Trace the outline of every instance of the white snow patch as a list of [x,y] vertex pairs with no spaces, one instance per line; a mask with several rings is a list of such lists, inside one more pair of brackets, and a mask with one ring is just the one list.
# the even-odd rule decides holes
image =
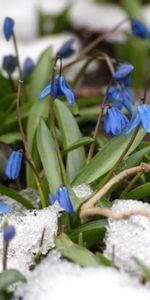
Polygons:
[[23,300],[44,300],[46,299],[57,300],[61,299],[70,300],[84,299],[89,300],[94,299],[98,299],[102,297],[106,300],[112,299],[113,296],[116,300],[125,299],[129,299],[144,300],[149,300],[149,289],[140,285],[136,279],[131,280],[130,276],[122,272],[120,272],[114,269],[101,267],[99,268],[81,268],[80,266],[64,261],[59,260],[55,253],[54,255],[48,257],[40,264],[30,276],[27,284],[21,285],[18,290],[16,294],[16,300],[18,300],[17,296],[23,296]]
[[[132,257],[134,256],[138,258],[142,261],[148,266],[150,267],[150,218],[142,216],[133,216],[126,220],[115,221],[115,220],[109,219],[109,224],[107,229],[106,240],[106,246],[105,255],[110,258],[112,258],[112,254],[114,251],[115,261],[116,265],[117,265],[125,270],[132,272],[137,272],[138,269],[135,263],[133,262]],[[113,206],[112,205],[112,210],[119,212],[127,211],[131,211],[133,209],[145,208],[150,210],[150,206],[149,204],[134,200],[116,200]]]

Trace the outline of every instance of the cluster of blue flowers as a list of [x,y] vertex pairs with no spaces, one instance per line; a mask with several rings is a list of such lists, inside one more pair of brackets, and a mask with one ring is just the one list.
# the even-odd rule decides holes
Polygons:
[[[131,81],[131,74],[134,68],[131,64],[120,64],[117,69],[112,76],[112,82],[116,82],[108,89],[105,100],[105,104],[109,104],[111,106],[107,110],[105,118],[104,125],[105,132],[109,135],[120,135],[123,130],[125,130],[125,136],[127,136],[137,127],[141,124],[146,132],[150,134],[150,106],[145,104],[141,102],[134,111],[131,105],[135,103],[134,99],[129,89],[129,85]],[[130,121],[128,119],[121,110],[124,106],[131,115],[132,115]]]
[[[129,87],[131,83],[131,75],[135,67],[128,63],[123,64],[120,64],[112,76],[112,85],[108,88],[105,99],[105,103],[108,107],[105,117],[104,124],[105,132],[109,135],[120,135],[123,131],[126,136],[130,134],[136,127],[142,124],[146,132],[150,133],[150,106],[142,103],[138,105],[136,109],[133,112],[133,106],[135,102]],[[75,101],[74,94],[71,87],[62,75],[55,75],[53,82],[49,82],[47,86],[42,90],[39,96],[40,100],[51,94],[54,101],[58,96],[65,96],[70,106],[72,106]],[[75,214],[73,208],[67,187],[65,186],[60,186],[55,195],[49,194],[49,200],[52,205],[57,201],[63,209],[71,215]],[[6,167],[6,174],[10,180],[14,180],[18,178],[23,160],[23,151],[13,151],[8,160]],[[131,19],[131,27],[133,34],[143,39],[148,38],[149,37],[149,33],[145,25],[138,20]],[[64,43],[56,55],[62,58],[67,58],[74,54],[74,50],[72,47],[75,39],[71,39]],[[17,65],[17,60],[14,55],[4,56],[3,63],[3,69],[9,74],[13,73]],[[3,29],[6,40],[9,41],[14,34],[14,20],[8,17],[5,19]],[[31,73],[34,68],[34,63],[30,58],[26,58],[23,67],[23,77],[24,79]],[[4,231],[4,240],[9,240],[15,236],[15,228],[11,225]],[[130,121],[122,111],[122,107],[127,109],[128,113],[132,114]],[[1,206],[0,210],[6,211],[10,209],[5,206]]]

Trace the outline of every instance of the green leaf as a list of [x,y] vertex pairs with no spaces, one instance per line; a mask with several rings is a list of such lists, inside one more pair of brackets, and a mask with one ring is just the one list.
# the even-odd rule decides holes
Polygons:
[[79,139],[74,143],[72,144],[67,148],[62,151],[63,154],[67,154],[66,153],[78,148],[82,146],[84,146],[89,144],[93,142],[94,141],[93,138],[87,137],[83,137]]
[[87,248],[89,248],[91,247],[104,237],[106,231],[106,227],[108,223],[107,220],[108,219],[103,219],[99,220],[96,220],[82,225],[76,228],[69,233],[69,237],[73,242],[77,243],[78,241],[79,234],[82,233],[83,240],[86,244]]
[[120,165],[118,169],[118,170],[122,170],[127,168],[131,168],[131,167],[139,165],[142,161],[145,154],[150,154],[150,147],[144,147],[146,148],[141,149],[143,150],[137,151],[125,159]]
[[30,83],[27,85],[26,90],[29,100],[32,100],[37,99],[39,94],[48,82],[49,81],[51,76],[52,62],[52,47],[48,47],[43,53],[40,57],[36,66],[31,75],[30,79]]
[[8,287],[10,287],[8,286],[19,281],[26,281],[26,278],[18,271],[14,269],[11,269],[4,271],[0,273],[0,291],[2,291]]
[[50,132],[48,128],[43,120],[41,120],[37,129],[37,146],[39,153],[43,166],[47,179],[50,191],[53,194],[55,194],[58,188],[62,183],[61,174],[60,168],[54,144],[53,139]]
[[144,276],[144,278],[148,281],[150,281],[150,269],[140,260],[136,257],[132,257],[133,260],[142,272]]
[[147,196],[150,196],[150,183],[146,183],[144,184],[140,186],[139,186],[131,191],[126,194],[128,195],[125,195],[125,199],[142,199]]
[[35,209],[35,207],[25,198],[18,193],[16,192],[12,189],[5,186],[1,184],[0,185],[0,194],[9,196],[10,197],[14,199],[18,202],[22,204],[22,205],[28,209]]
[[[64,103],[59,100],[55,100],[54,103],[57,121],[62,135],[63,149],[67,149],[71,145],[76,142],[81,138],[81,134],[77,123],[75,119],[69,109]],[[73,179],[78,173],[85,163],[85,154],[84,149],[85,148],[81,147],[78,149],[74,150],[70,153],[68,154],[67,159],[67,173],[70,180],[74,180]]]
[[11,132],[9,133],[8,133],[0,135],[0,141],[8,144],[12,144],[17,141],[20,141],[21,139],[21,134],[18,132]]
[[102,253],[98,252],[97,251],[96,256],[99,260],[99,262],[101,265],[110,267],[113,266],[113,262],[103,255]]
[[[49,99],[44,99],[43,101],[39,101],[37,98],[37,100],[33,105],[31,109],[27,124],[27,141],[28,147],[34,161],[37,166],[39,165],[39,158],[37,154],[36,146],[35,145],[35,141],[36,131],[39,124],[41,118],[45,119],[48,118],[49,110]],[[28,165],[26,170],[27,180],[27,185],[30,186],[34,186],[34,180],[31,168]]]
[[95,255],[87,249],[72,242],[67,235],[63,233],[64,234],[62,234],[56,238],[55,243],[57,248],[61,253],[64,257],[74,262],[79,264],[84,267],[89,266],[99,266],[99,261]]
[[[89,163],[89,164],[84,167],[79,174],[75,179],[72,184],[77,185],[83,183],[89,184],[95,181],[99,178],[105,174],[112,168],[126,148],[131,138],[131,136],[126,137],[124,136],[117,136],[107,143],[102,149]],[[136,138],[134,142],[128,152],[128,155],[133,151],[135,150],[138,145],[139,145],[145,134],[144,129],[140,129]]]

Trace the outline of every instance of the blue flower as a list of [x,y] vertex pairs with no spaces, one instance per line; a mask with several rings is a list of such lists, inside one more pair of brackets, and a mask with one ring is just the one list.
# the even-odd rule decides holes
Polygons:
[[22,163],[23,156],[23,152],[21,151],[13,151],[10,156],[7,162],[6,168],[5,171],[6,175],[10,178],[9,179],[13,180],[17,179],[17,178],[19,175]]
[[119,87],[115,85],[112,85],[108,90],[106,95],[105,102],[106,103],[111,103],[110,99],[111,100],[112,100],[113,107],[114,106],[116,106],[120,109],[122,109],[122,102],[121,91]]
[[49,199],[51,204],[53,205],[56,200],[57,200],[61,207],[67,212],[71,215],[75,214],[74,213],[73,207],[71,202],[68,190],[65,186],[60,186],[57,191],[55,196],[51,194],[49,194]]
[[30,76],[30,74],[33,70],[35,65],[32,59],[28,57],[27,57],[24,62],[22,73],[23,73],[23,79],[26,79],[29,74]]
[[12,55],[6,55],[8,56],[4,56],[2,66],[5,71],[9,74],[12,74],[14,71],[17,65],[17,61],[16,56]]
[[108,89],[105,101],[105,103],[111,103],[112,101],[113,106],[115,106],[121,110],[123,108],[121,107],[125,107],[130,113],[132,113],[132,109],[131,104],[134,104],[134,99],[130,91],[127,87],[120,86],[120,88],[117,86],[113,85]]
[[11,210],[10,206],[9,206],[5,203],[4,202],[0,202],[0,213],[7,213],[11,212]]
[[73,55],[75,51],[72,47],[72,43],[73,44],[75,40],[76,39],[72,38],[70,39],[64,43],[57,53],[56,55],[61,57],[64,58],[68,58]]
[[130,64],[126,63],[124,64],[120,64],[117,69],[113,74],[112,79],[117,80],[115,81],[120,81],[124,80],[130,76],[130,75],[134,69],[134,66]]
[[127,126],[129,121],[128,120],[126,116],[116,107],[112,107],[107,110],[104,123],[104,127],[106,134],[112,135],[116,135],[116,136],[120,134]]
[[[55,99],[60,96],[65,96],[68,102],[71,106],[74,104],[75,100],[74,98],[74,94],[72,90],[70,85],[67,82],[63,76],[56,75],[54,79],[53,98]],[[52,94],[52,85],[50,82],[43,90],[40,94],[39,97],[40,100],[44,98],[50,94],[51,92]]]
[[3,29],[4,33],[4,35],[7,41],[11,40],[10,39],[13,34],[14,20],[12,18],[8,17],[6,17],[4,21]]
[[144,23],[143,23],[139,20],[132,20],[131,22],[131,26],[132,32],[134,35],[139,37],[143,39],[145,39],[149,37],[149,32],[147,28]]
[[14,226],[13,225],[9,225],[4,229],[3,236],[4,241],[8,241],[12,239],[13,239],[16,234],[16,230]]
[[50,194],[48,195],[49,199],[49,200],[52,206],[56,201],[56,196],[52,195],[54,194]]
[[150,106],[145,104],[141,104],[137,106],[137,107],[133,113],[132,117],[128,125],[127,130],[125,133],[125,136],[127,136],[137,127],[141,124],[143,125],[144,129],[147,133],[150,133]]

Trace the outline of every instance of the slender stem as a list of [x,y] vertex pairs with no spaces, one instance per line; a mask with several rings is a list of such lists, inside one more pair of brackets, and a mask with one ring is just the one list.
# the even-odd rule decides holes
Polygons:
[[114,71],[114,68],[111,60],[109,56],[103,52],[98,52],[100,53],[97,53],[91,57],[87,59],[85,63],[76,75],[73,81],[72,86],[75,87],[75,86],[81,77],[84,73],[87,68],[91,62],[92,62],[96,59],[102,60],[106,61],[106,62],[111,73],[115,72]]
[[150,73],[149,73],[146,79],[145,83],[144,92],[143,99],[142,100],[145,105],[147,98],[147,97],[148,83],[150,79]]
[[93,140],[95,140],[91,143],[90,147],[87,160],[87,162],[88,164],[91,159],[93,155],[96,143],[96,139],[99,131],[103,116],[105,106],[103,104],[100,108],[100,112],[98,118],[95,129],[93,136]]
[[123,191],[120,196],[120,198],[122,198],[123,199],[126,195],[128,192],[128,191],[132,190],[131,189],[142,175],[142,172],[138,172],[140,173],[137,173],[134,177],[129,183],[127,186]]
[[103,180],[102,179],[101,186],[105,184],[107,181],[108,183],[108,181],[113,174],[114,172],[122,161],[128,152],[134,141],[137,135],[139,130],[139,125],[135,130],[128,144],[127,145],[127,146],[119,158],[115,164]]
[[78,62],[83,59],[84,55],[86,54],[94,48],[101,42],[110,35],[114,32],[118,30],[120,27],[121,26],[128,21],[132,19],[129,17],[128,17],[126,18],[120,22],[114,27],[109,31],[101,35],[100,35],[93,41],[89,44],[83,49],[75,60],[71,62],[64,66],[63,70],[66,69],[77,62]]
[[22,123],[20,111],[20,100],[21,88],[24,82],[19,80],[18,90],[17,97],[17,115],[19,127],[21,135],[24,148],[25,152],[25,156],[26,160],[30,166],[35,176],[36,181],[37,185],[41,198],[41,204],[42,208],[46,207],[48,203],[47,204],[46,197],[45,198],[44,193],[40,177],[36,169],[34,162],[30,153],[28,149],[27,143],[26,140]]
[[91,215],[90,214],[90,210],[93,209],[94,205],[105,195],[114,184],[116,184],[125,178],[139,172],[149,172],[150,170],[150,164],[142,163],[141,165],[127,169],[121,172],[114,177],[101,188],[96,194],[85,203],[81,206],[80,215],[81,221],[83,222],[87,220],[87,216]]
[[55,89],[54,91],[55,85],[55,75],[56,67],[58,59],[60,60],[60,75],[61,77],[62,65],[62,61],[60,57],[56,56],[54,63],[52,74],[51,82],[51,86],[50,101],[49,100],[50,106],[50,126],[51,130],[55,145],[56,151],[60,166],[62,177],[64,185],[67,185],[68,182],[64,165],[61,153],[59,146],[59,142],[58,142],[56,129],[55,122],[55,116],[53,100],[55,99]]
[[22,72],[21,67],[20,61],[18,48],[17,45],[16,37],[14,32],[13,30],[13,35],[12,36],[15,50],[17,62],[19,72],[20,80],[23,80]]
[[9,243],[9,241],[5,241],[4,239],[3,244],[3,270],[4,272],[7,268],[7,258]]

